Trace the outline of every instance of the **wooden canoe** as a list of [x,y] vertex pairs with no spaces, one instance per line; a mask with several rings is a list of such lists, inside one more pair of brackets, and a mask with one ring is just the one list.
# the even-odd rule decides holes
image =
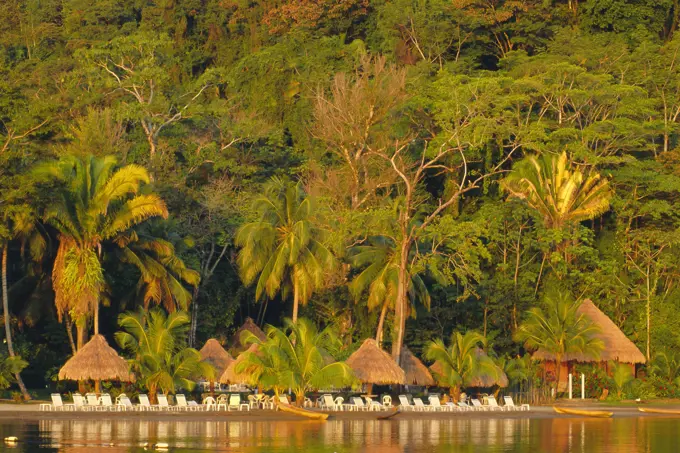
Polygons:
[[680,415],[680,410],[667,409],[659,408],[638,408],[639,411],[645,413],[661,414],[672,415]]
[[304,417],[311,419],[318,420],[326,420],[329,415],[328,413],[318,412],[311,411],[306,409],[300,408],[285,404],[279,403],[278,402],[277,406],[281,411]]
[[387,420],[397,415],[401,412],[398,408],[395,408],[394,410],[384,415],[378,416],[377,419],[380,420]]
[[553,406],[553,408],[556,412],[560,414],[581,416],[601,418],[608,418],[612,416],[614,412],[604,411],[586,410],[572,409],[560,407]]

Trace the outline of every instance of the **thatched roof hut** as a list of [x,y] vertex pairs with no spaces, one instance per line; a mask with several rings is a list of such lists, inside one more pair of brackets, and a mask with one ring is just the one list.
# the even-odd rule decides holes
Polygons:
[[[502,388],[509,386],[509,381],[507,375],[500,367],[497,367],[497,376],[484,375],[475,377],[468,382],[464,383],[463,387],[469,387],[488,388],[496,385]],[[442,368],[440,362],[436,362],[430,366],[430,370],[434,373],[435,376],[442,374]],[[488,356],[481,348],[477,348],[476,352],[477,356]]]
[[234,360],[230,354],[224,349],[216,339],[209,339],[201,349],[200,352],[202,360],[211,364],[215,368],[215,372],[218,377],[222,375],[231,362]]
[[236,372],[236,367],[245,360],[245,352],[256,353],[258,352],[258,345],[253,344],[243,353],[242,353],[234,360],[230,363],[219,379],[219,383],[230,384],[239,384],[256,385],[257,383],[253,375],[247,371],[240,374]]
[[130,382],[134,381],[134,375],[130,373],[128,364],[125,359],[119,356],[114,349],[110,347],[105,339],[102,335],[94,335],[90,341],[86,344],[72,357],[67,362],[60,370],[58,376],[60,380],[93,380],[97,381],[106,380],[117,380],[125,382]]
[[252,318],[248,317],[244,323],[232,336],[229,343],[231,350],[236,353],[239,353],[247,349],[247,345],[243,345],[241,342],[241,335],[245,330],[249,331],[262,341],[266,341],[266,336],[265,332],[256,325]]
[[418,358],[414,356],[408,348],[405,345],[402,349],[400,361],[401,366],[405,373],[406,384],[420,386],[431,386],[435,385],[435,381],[432,375],[428,369]]
[[354,372],[356,376],[362,383],[383,385],[396,384],[406,384],[406,377],[404,371],[397,364],[388,353],[382,350],[374,339],[366,339],[358,350],[356,351],[347,359],[346,363]]
[[[572,361],[581,362],[607,362],[612,361],[617,362],[634,364],[647,362],[645,356],[637,347],[614,323],[610,318],[597,308],[591,300],[587,299],[582,302],[578,309],[578,313],[583,314],[593,322],[601,331],[594,336],[604,342],[604,347],[598,358],[580,353],[572,353],[568,354],[563,358],[563,362],[568,362]],[[543,350],[539,349],[532,355],[532,359],[546,361],[554,361],[556,356]]]

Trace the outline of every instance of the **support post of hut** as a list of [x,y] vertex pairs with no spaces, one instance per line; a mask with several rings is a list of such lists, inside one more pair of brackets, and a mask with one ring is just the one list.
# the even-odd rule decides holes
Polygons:
[[97,379],[98,380],[95,380],[94,390],[95,394],[99,396],[101,393],[101,381]]

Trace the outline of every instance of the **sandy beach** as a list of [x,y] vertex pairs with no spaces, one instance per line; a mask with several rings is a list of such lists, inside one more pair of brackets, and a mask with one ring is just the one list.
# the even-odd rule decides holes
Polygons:
[[[209,420],[232,421],[309,421],[305,418],[283,412],[270,410],[234,411],[197,411],[193,412],[179,411],[40,411],[38,403],[21,405],[0,403],[0,420],[43,420],[47,419],[66,420],[105,420],[112,419],[161,421],[166,420]],[[532,419],[573,418],[574,416],[556,414],[551,406],[533,406],[530,411],[501,411],[479,412],[475,411],[461,412],[401,412],[391,420],[415,420],[478,419]],[[669,417],[669,415],[640,413],[637,406],[614,406],[592,403],[580,404],[568,403],[559,406],[591,410],[604,410],[613,412],[615,418],[628,417]],[[345,412],[330,412],[329,420],[375,420],[388,412]],[[661,407],[680,411],[680,404],[668,405],[644,404],[639,407]]]

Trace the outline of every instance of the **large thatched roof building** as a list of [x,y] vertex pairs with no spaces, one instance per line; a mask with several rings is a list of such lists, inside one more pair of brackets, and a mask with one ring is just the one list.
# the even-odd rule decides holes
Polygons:
[[[574,363],[598,363],[600,367],[607,371],[609,362],[613,362],[629,364],[631,371],[635,374],[635,365],[645,363],[646,359],[644,355],[637,347],[616,325],[610,318],[606,315],[590,300],[586,298],[578,308],[578,313],[583,314],[595,324],[601,330],[594,336],[603,342],[604,347],[599,356],[595,357],[580,353],[571,353],[563,357],[560,367],[558,390],[563,391],[567,386],[570,366]],[[552,353],[539,349],[532,355],[532,359],[544,362],[545,379],[554,381],[558,375],[555,362],[556,358]]]
[[248,317],[244,323],[232,336],[229,343],[231,349],[235,355],[247,349],[249,346],[241,344],[241,335],[245,330],[249,331],[259,339],[262,341],[266,341],[266,336],[265,332],[256,325],[252,318]]
[[427,386],[431,386],[435,385],[435,380],[427,367],[416,357],[412,353],[406,346],[403,346],[400,359],[401,366],[405,373],[406,385]]
[[116,380],[126,382],[131,382],[135,380],[134,375],[130,372],[128,364],[114,349],[110,347],[105,339],[102,335],[94,335],[90,341],[86,344],[72,357],[67,362],[60,370],[58,376],[60,380],[73,380],[77,381],[92,380],[99,381]]
[[209,339],[201,349],[200,352],[202,360],[211,364],[215,369],[215,373],[217,377],[221,376],[229,365],[234,360],[232,357],[220,344],[216,339]]
[[358,380],[363,383],[385,385],[406,383],[406,377],[404,372],[387,352],[382,350],[374,339],[366,339],[358,350],[356,351],[347,359],[346,363],[354,372]]
[[[593,357],[578,353],[567,354],[563,359],[564,362],[576,361],[577,362],[616,362],[633,364],[646,363],[646,358],[633,342],[618,328],[611,319],[595,306],[591,300],[587,299],[582,302],[578,309],[578,313],[583,314],[593,322],[601,330],[595,336],[604,342],[604,348],[598,357]],[[539,349],[531,357],[536,360],[555,361],[555,355]]]

